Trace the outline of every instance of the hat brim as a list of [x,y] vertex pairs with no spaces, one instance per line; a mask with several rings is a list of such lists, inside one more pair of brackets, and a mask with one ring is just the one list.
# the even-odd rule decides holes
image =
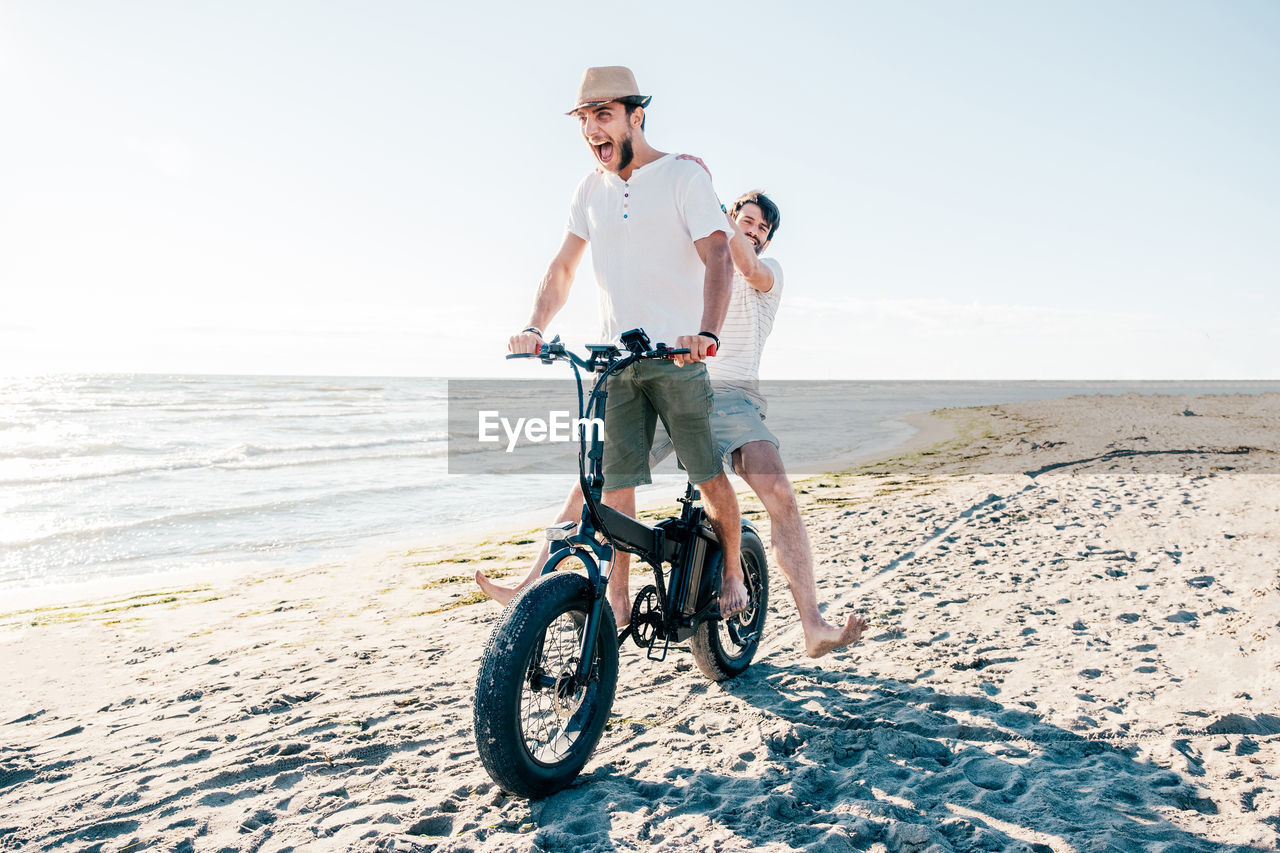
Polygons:
[[582,102],[566,113],[566,115],[571,116],[583,109],[588,108],[592,108],[616,101],[625,104],[638,106],[642,108],[647,108],[652,99],[652,96],[633,95],[599,100]]

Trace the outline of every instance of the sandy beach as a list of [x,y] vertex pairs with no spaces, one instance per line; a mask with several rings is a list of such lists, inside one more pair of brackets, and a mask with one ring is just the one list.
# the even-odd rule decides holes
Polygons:
[[[1140,396],[1090,397],[933,413],[920,419],[921,435],[895,456],[798,483],[828,620],[857,610],[872,626],[862,644],[813,661],[805,657],[794,605],[775,567],[767,632],[755,663],[742,678],[708,684],[683,648],[656,664],[626,644],[612,720],[584,774],[566,791],[534,804],[502,793],[478,764],[471,730],[473,685],[479,654],[501,611],[471,584],[476,567],[517,578],[538,546],[540,530],[403,552],[376,560],[167,587],[39,608],[0,607],[0,850],[202,851],[417,850],[1211,851],[1280,848],[1280,394],[1209,397]],[[768,517],[744,494],[743,507],[767,536]]]

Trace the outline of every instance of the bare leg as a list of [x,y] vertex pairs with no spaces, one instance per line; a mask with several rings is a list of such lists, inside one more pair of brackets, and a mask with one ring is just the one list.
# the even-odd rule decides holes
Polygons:
[[[544,540],[540,551],[529,572],[516,586],[510,587],[498,584],[491,580],[479,569],[475,574],[475,581],[483,592],[503,606],[507,604],[523,589],[537,579],[549,556],[550,543]],[[568,496],[556,522],[576,520],[581,517],[583,499],[580,485],[575,483]]]
[[721,583],[720,598],[720,610],[723,618],[727,618],[746,609],[749,603],[741,561],[740,547],[741,533],[741,518],[736,495],[727,476],[723,472],[719,476],[698,486],[704,498],[708,517],[719,539],[724,556],[724,570]]
[[[619,629],[626,627],[629,623],[632,606],[629,591],[630,553],[616,549],[607,588],[607,597],[613,610],[616,624]],[[635,488],[627,488],[605,492],[603,496],[604,503],[614,509],[633,518],[636,511]]]
[[735,466],[765,506],[770,516],[774,555],[790,586],[804,631],[807,655],[815,658],[857,642],[868,626],[866,620],[851,614],[843,627],[832,625],[823,618],[818,608],[810,545],[799,511],[792,486],[787,476],[776,447],[765,441],[747,443],[735,453]]

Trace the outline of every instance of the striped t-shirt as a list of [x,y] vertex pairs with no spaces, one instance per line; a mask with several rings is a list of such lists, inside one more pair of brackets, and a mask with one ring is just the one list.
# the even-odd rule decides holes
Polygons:
[[709,376],[713,383],[729,384],[744,389],[757,405],[764,409],[764,401],[758,390],[760,362],[765,343],[772,329],[781,298],[783,276],[780,264],[772,258],[761,258],[759,263],[766,264],[773,273],[774,283],[770,291],[762,292],[751,286],[739,273],[735,272],[731,300],[720,335],[721,343],[715,356],[706,361]]

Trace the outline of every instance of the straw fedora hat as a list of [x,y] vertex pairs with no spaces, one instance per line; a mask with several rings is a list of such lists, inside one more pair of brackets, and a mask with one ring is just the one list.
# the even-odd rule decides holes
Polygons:
[[585,107],[592,107],[613,101],[636,104],[642,107],[647,107],[652,97],[639,94],[633,72],[625,66],[589,67],[584,73],[578,92],[575,106],[565,114],[570,115]]

